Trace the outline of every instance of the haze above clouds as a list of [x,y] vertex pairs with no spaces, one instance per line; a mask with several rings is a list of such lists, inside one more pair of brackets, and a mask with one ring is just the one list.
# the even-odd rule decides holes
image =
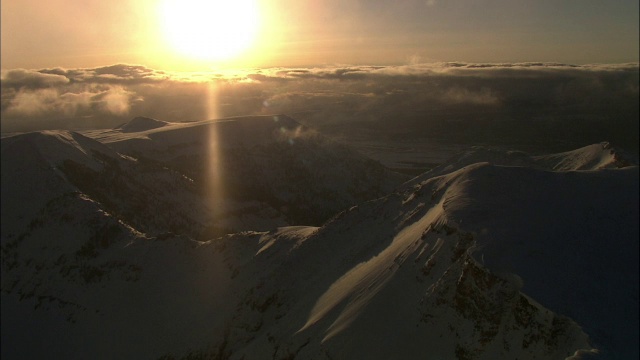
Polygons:
[[290,0],[252,0],[259,12],[259,30],[252,49],[241,57],[225,62],[209,62],[177,55],[164,35],[165,28],[160,11],[164,0],[116,0],[106,3],[102,1],[52,0],[45,3],[35,0],[7,0],[2,2],[2,68],[94,67],[117,63],[139,63],[155,68],[178,70],[207,70],[221,66],[236,67],[310,66],[317,64],[394,64],[449,61],[488,62],[553,61],[568,63],[617,63],[638,61],[639,45],[639,3],[633,0],[565,0],[561,1],[455,0],[410,0],[392,1],[332,0],[305,2]]

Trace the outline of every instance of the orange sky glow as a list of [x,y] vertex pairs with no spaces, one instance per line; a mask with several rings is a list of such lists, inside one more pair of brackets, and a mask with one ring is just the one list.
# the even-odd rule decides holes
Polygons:
[[[393,1],[326,0],[322,1],[264,0],[240,0],[244,7],[229,8],[230,2],[223,1],[117,0],[107,2],[95,0],[55,0],[44,2],[33,0],[2,0],[2,68],[89,67],[119,63],[140,64],[160,69],[190,71],[229,68],[289,66],[310,66],[326,64],[398,64],[445,61],[490,62],[549,61],[580,64],[591,63],[617,63],[638,61],[638,2],[629,0],[599,1],[516,1],[496,0],[474,1],[411,0]],[[175,6],[167,11],[167,2]]]

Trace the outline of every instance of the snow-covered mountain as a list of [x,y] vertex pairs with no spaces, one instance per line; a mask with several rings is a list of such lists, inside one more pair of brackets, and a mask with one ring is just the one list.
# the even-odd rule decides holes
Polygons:
[[595,170],[611,168],[620,168],[637,164],[638,160],[623,150],[613,146],[607,142],[589,145],[579,149],[555,154],[540,155],[532,156],[522,151],[508,150],[490,147],[474,146],[470,149],[459,153],[441,165],[428,172],[431,177],[448,173],[478,162],[486,162],[494,165],[511,166],[520,166],[546,170],[559,171],[588,170]]
[[[477,148],[397,187],[395,176],[316,134],[308,134],[291,119],[258,117],[184,124],[139,120],[109,131],[32,133],[2,139],[2,356],[7,358],[256,359],[497,359],[633,358],[638,355],[638,167],[633,162],[615,163],[607,160],[608,145],[598,144],[567,153],[541,156]],[[211,156],[212,135],[220,140],[214,150],[232,162],[216,167],[227,181],[239,183],[242,172],[258,177],[240,186],[259,186],[273,198],[239,198],[233,191],[225,192],[225,202],[257,202],[291,225],[294,213],[330,207],[318,199],[333,191],[337,204],[351,203],[321,226],[277,226],[204,239],[195,228],[209,222],[217,205],[201,187],[211,179],[196,173]],[[276,207],[281,202],[308,201],[308,209],[295,204],[295,212]],[[253,170],[235,170],[240,163]]]
[[[284,115],[228,118],[220,120],[188,123],[168,123],[146,118],[136,118],[129,123],[109,131],[92,131],[83,133],[118,151],[142,161],[155,163],[184,175],[194,181],[194,185],[212,206],[223,212],[240,212],[238,202],[250,202],[252,207],[260,206],[263,210],[256,218],[281,215],[288,223],[312,225],[319,225],[337,212],[356,203],[385,195],[406,180],[406,176],[389,171],[378,163],[362,156],[355,151],[302,126],[293,119]],[[231,231],[259,229],[250,226],[236,224],[231,221],[218,221],[225,224],[221,226]],[[269,208],[270,216],[264,208]]]

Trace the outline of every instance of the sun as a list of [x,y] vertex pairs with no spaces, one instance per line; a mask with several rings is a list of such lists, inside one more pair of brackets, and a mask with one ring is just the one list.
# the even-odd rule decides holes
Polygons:
[[164,0],[161,5],[160,13],[163,30],[166,39],[173,49],[182,55],[197,60],[229,60],[239,56],[250,48],[255,40],[259,25],[259,11],[256,0]]

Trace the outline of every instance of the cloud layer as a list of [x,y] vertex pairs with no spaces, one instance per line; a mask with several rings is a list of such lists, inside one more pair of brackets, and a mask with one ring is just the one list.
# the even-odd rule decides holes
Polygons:
[[575,129],[592,126],[617,128],[619,134],[637,129],[639,86],[639,67],[637,63],[609,65],[572,65],[552,63],[507,63],[501,64],[431,63],[396,66],[339,66],[316,68],[269,68],[230,73],[171,73],[140,66],[122,64],[92,69],[47,69],[35,70],[15,69],[2,72],[2,132],[25,131],[55,128],[109,128],[125,122],[135,116],[146,116],[168,121],[191,121],[251,114],[285,113],[312,127],[345,133],[380,130],[390,135],[406,133],[440,137],[458,132],[477,137],[496,128],[496,124],[519,124],[512,131],[546,126],[558,131],[550,123],[571,122]]

